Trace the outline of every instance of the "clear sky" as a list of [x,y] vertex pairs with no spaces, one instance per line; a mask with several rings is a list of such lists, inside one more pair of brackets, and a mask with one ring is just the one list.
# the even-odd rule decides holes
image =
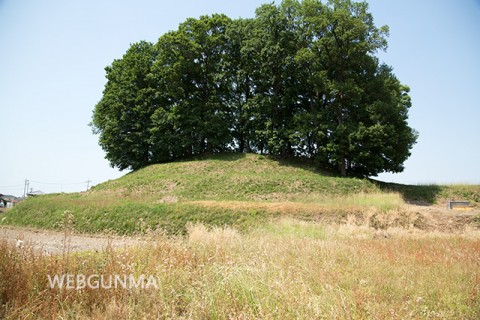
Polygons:
[[[101,97],[105,81],[104,67],[123,55],[131,43],[143,40],[154,42],[165,32],[174,29],[188,17],[198,17],[203,14],[224,13],[233,18],[254,16],[255,8],[268,1],[254,0],[235,1],[217,0],[136,1],[58,0],[0,0],[0,193],[23,195],[24,180],[29,179],[31,188],[48,192],[67,192],[85,190],[89,179],[93,185],[126,174],[110,167],[89,126],[93,109]],[[394,72],[402,82],[410,86],[413,106],[410,112],[410,125],[419,131],[420,136],[403,173],[394,175],[382,174],[380,180],[414,184],[421,183],[480,183],[480,7],[480,0],[370,0],[370,9],[378,26],[386,24],[390,26],[389,49],[379,57],[394,68]]]

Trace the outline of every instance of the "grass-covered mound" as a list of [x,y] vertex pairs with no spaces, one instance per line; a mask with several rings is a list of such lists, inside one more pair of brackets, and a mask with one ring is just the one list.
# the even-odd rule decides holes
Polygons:
[[77,232],[101,232],[110,231],[122,234],[129,234],[139,231],[161,228],[170,233],[184,232],[186,224],[199,222],[209,225],[230,225],[242,230],[259,225],[273,217],[286,215],[309,220],[360,214],[369,211],[374,213],[400,209],[405,199],[433,203],[439,197],[447,197],[452,194],[479,202],[480,186],[452,187],[388,185],[365,179],[335,177],[327,172],[319,171],[309,162],[296,160],[292,161],[252,154],[221,154],[196,159],[149,166],[126,175],[118,179],[95,186],[87,192],[67,194],[52,194],[27,199],[5,215],[1,223],[32,226],[59,230],[67,223],[72,224]]

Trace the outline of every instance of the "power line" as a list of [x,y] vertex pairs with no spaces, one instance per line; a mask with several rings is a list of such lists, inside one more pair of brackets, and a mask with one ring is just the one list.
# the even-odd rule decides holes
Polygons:
[[63,183],[47,182],[42,182],[38,181],[30,180],[30,182],[41,184],[56,185],[71,185],[84,184],[87,182],[77,182]]
[[48,185],[60,187],[62,190],[64,186],[83,185],[87,184],[86,185],[86,189],[88,192],[93,181],[89,179],[87,181],[79,182],[68,182],[64,183],[52,182],[46,182],[33,180],[25,179],[23,184],[12,185],[4,186],[0,186],[0,189],[5,189],[16,190],[18,191],[23,190],[23,196],[26,197],[27,193],[30,192],[31,187],[31,183],[44,185]]
[[16,188],[25,186],[23,184],[19,184],[19,185],[2,186],[0,186],[0,188]]

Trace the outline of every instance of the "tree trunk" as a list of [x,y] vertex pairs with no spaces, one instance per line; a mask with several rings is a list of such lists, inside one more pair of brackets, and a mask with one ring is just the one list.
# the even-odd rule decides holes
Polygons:
[[340,173],[342,177],[346,177],[347,176],[346,165],[346,160],[344,155],[342,154],[341,153],[340,158],[338,164]]
[[200,154],[203,154],[205,152],[206,148],[206,143],[205,138],[201,138],[200,141]]
[[245,141],[243,137],[243,135],[241,135],[239,139],[239,152],[242,153],[244,152],[245,148]]
[[206,144],[206,152],[212,154],[213,152],[214,147],[213,144],[207,141]]

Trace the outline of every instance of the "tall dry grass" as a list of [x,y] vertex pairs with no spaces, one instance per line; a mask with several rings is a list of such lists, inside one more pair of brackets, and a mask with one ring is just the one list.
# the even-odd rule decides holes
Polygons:
[[[466,234],[417,233],[411,230],[390,229],[384,230],[388,237],[367,225],[359,226],[355,223],[335,226],[289,219],[283,219],[247,234],[242,234],[231,228],[208,228],[202,225],[189,225],[187,237],[168,237],[160,233],[148,235],[151,244],[115,250],[108,248],[102,252],[70,253],[66,255],[47,256],[28,247],[16,248],[5,243],[0,244],[0,280],[1,318],[10,319],[173,319],[288,319],[292,318],[315,319],[478,319],[480,315],[480,236],[473,232]],[[144,274],[157,276],[162,285],[157,289],[103,289],[64,290],[48,288],[47,274]]]

